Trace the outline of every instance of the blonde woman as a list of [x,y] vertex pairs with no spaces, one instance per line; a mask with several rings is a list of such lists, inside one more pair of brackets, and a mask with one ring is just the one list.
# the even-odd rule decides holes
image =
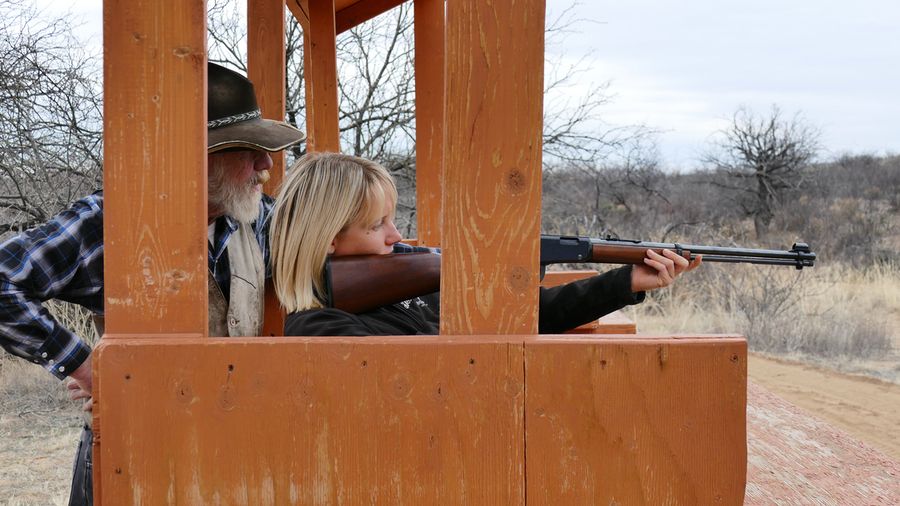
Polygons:
[[[437,334],[439,326],[439,297],[430,296],[381,307],[362,314],[352,314],[325,306],[324,266],[328,256],[383,254],[416,250],[399,242],[401,237],[394,223],[397,190],[389,173],[377,163],[352,156],[333,153],[310,154],[297,161],[288,173],[277,195],[270,230],[273,276],[278,297],[288,314],[285,325],[285,335],[390,335]],[[588,279],[549,289],[540,288],[540,333],[556,333],[573,328],[628,305],[642,302],[644,291],[669,286],[678,275],[699,266],[699,260],[691,263],[669,250],[662,255],[649,251],[644,265],[622,267]]]

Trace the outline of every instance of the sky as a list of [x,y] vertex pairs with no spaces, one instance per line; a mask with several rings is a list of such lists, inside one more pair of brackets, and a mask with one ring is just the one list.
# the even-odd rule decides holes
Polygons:
[[[577,83],[561,92],[578,96],[600,83],[607,83],[611,101],[600,110],[604,124],[618,126],[643,124],[657,131],[659,155],[664,167],[678,170],[698,167],[716,132],[724,128],[739,106],[764,115],[776,104],[788,118],[798,113],[806,123],[820,130],[823,159],[847,153],[900,153],[900,2],[893,0],[689,0],[582,0],[569,13],[577,21],[561,44],[547,46],[548,59],[582,66]],[[84,19],[78,35],[100,45],[102,0],[37,0],[50,12],[71,11],[74,19]],[[574,3],[570,0],[547,0],[549,21]]]
[[[799,113],[805,122],[820,130],[824,158],[850,153],[900,153],[900,2],[889,0],[754,0],[750,1],[708,0],[630,0],[626,1],[586,0],[572,10],[574,18],[583,19],[561,47],[548,47],[548,57],[574,61],[587,55],[590,61],[580,79],[584,84],[610,82],[611,103],[603,110],[604,121],[617,125],[642,124],[659,130],[659,150],[664,165],[673,168],[697,167],[715,132],[724,128],[739,106],[766,115],[775,103],[788,118]],[[548,20],[559,14],[571,1],[548,0]]]

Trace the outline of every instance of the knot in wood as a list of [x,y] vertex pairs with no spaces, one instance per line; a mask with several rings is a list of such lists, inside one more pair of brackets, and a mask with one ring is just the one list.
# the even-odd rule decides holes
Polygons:
[[504,178],[504,187],[509,194],[514,195],[518,195],[525,192],[527,181],[526,175],[516,168],[511,168],[506,174]]
[[507,282],[511,290],[516,293],[523,293],[528,289],[531,283],[531,274],[525,267],[517,266],[512,268],[507,278]]

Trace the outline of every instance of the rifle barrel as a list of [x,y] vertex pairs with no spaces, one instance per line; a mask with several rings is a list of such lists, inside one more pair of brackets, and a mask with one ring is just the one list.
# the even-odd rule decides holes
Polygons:
[[658,250],[669,249],[688,258],[692,259],[701,254],[705,262],[744,263],[770,265],[785,265],[794,266],[799,269],[815,266],[816,254],[810,251],[809,246],[803,243],[795,243],[791,250],[753,249],[744,248],[709,246],[674,243],[664,243],[611,239],[588,239],[594,248],[602,248],[606,247],[615,249],[632,248],[643,250],[650,249]]

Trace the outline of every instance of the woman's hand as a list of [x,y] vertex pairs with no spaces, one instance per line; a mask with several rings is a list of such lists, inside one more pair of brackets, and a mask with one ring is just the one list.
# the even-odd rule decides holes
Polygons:
[[702,263],[702,259],[699,255],[691,262],[671,250],[663,249],[661,255],[648,248],[646,257],[643,259],[644,265],[634,265],[632,271],[632,292],[647,291],[665,287],[673,283],[676,277],[683,273],[694,269]]

